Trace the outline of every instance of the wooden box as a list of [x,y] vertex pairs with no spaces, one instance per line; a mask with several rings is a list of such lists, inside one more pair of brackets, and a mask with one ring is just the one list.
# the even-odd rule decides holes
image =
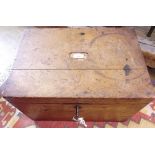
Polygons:
[[75,107],[79,106],[79,115],[90,121],[123,121],[133,115],[150,102],[153,96],[151,83],[143,57],[138,44],[136,36],[133,30],[129,28],[29,28],[25,33],[24,37],[20,45],[19,51],[13,68],[9,78],[1,88],[1,92],[2,96],[12,103],[16,107],[29,117],[35,120],[72,120],[76,110]]

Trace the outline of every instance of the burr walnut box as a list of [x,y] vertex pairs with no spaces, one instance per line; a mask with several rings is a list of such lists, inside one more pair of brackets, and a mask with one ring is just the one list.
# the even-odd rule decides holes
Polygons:
[[72,120],[73,117],[78,115],[89,121],[124,121],[137,112],[151,101],[153,96],[150,78],[140,49],[137,40],[134,30],[130,28],[105,28],[101,27],[95,28],[88,27],[76,28],[29,28],[25,32],[24,36],[20,44],[18,53],[10,75],[8,79],[1,88],[1,95],[26,115],[35,120]]

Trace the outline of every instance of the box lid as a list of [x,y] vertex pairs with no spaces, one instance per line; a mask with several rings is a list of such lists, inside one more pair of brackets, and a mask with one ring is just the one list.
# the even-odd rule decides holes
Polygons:
[[63,97],[82,98],[147,98],[152,96],[152,88],[150,80],[140,48],[139,48],[136,36],[133,30],[128,28],[42,28],[29,28],[25,34],[19,49],[18,55],[9,78],[2,88],[1,88],[3,96],[21,97],[54,97],[59,98]]

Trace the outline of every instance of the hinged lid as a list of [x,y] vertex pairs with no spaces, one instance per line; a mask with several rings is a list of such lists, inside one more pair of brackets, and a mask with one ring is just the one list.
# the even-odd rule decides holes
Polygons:
[[146,98],[152,96],[150,79],[146,68],[142,54],[138,45],[137,39],[134,31],[128,28],[42,28],[44,29],[36,28],[29,28],[25,34],[22,42],[20,46],[19,52],[10,77],[3,87],[3,96],[26,97],[54,97],[59,98],[63,97],[80,98]]
[[[33,69],[66,70],[73,69],[79,70],[83,69],[96,70],[101,69],[99,70],[118,69],[123,69],[126,64],[133,69],[143,69],[145,66],[142,54],[137,43],[137,39],[133,31],[133,30],[117,28],[58,28],[60,29],[52,28],[54,29],[48,28],[40,29],[34,28],[30,28],[26,34],[21,45],[17,59],[14,66],[14,69]],[[77,55],[81,58],[76,58]]]

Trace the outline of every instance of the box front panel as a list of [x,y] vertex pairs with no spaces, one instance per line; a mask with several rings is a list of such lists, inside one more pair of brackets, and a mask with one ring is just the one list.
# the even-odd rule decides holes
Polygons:
[[13,101],[13,99],[11,103],[25,114],[34,120],[60,120],[72,121],[72,119],[76,114],[76,108],[77,104],[80,108],[79,109],[79,115],[85,119],[87,121],[123,121],[127,119],[138,111],[146,105],[150,101],[147,99],[140,100],[137,104],[137,99],[133,100],[129,99],[129,100],[124,99],[120,100],[116,99],[112,100],[104,100],[99,103],[99,102],[88,104],[90,103],[68,103],[62,104],[64,103],[56,103],[58,104],[50,103],[45,103],[41,102],[37,103],[33,102],[34,103],[28,102],[24,102],[24,100],[20,100],[16,101],[17,102]]

